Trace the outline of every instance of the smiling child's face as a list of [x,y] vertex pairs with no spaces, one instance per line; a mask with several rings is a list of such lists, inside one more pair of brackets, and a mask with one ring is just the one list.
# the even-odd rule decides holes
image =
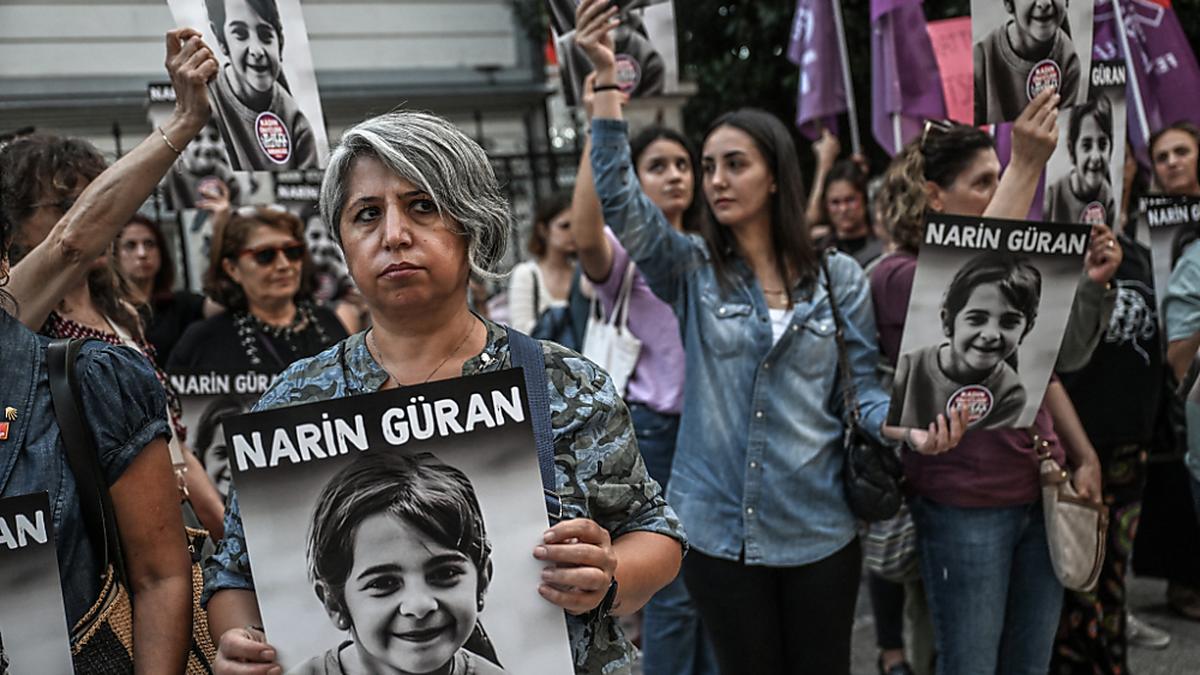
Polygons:
[[1010,12],[1013,16],[1019,30],[1037,42],[1044,43],[1052,40],[1065,20],[1067,0],[1005,0]]
[[1075,167],[1083,188],[1090,193],[1100,188],[1102,184],[1109,180],[1109,166],[1112,149],[1111,139],[1107,132],[1103,130],[1094,115],[1088,115],[1081,120],[1079,135],[1074,146]]
[[353,563],[344,591],[345,606],[350,618],[359,652],[370,673],[397,669],[409,673],[429,673],[445,665],[469,638],[476,624],[480,575],[474,563],[463,552],[441,546],[409,523],[391,514],[379,513],[366,518],[358,527],[353,552]]
[[281,48],[280,37],[272,24],[256,13],[246,0],[225,0],[225,24],[221,28],[230,61],[237,77],[234,84],[240,97],[244,99],[251,98],[269,93],[278,77],[281,66]]
[[960,373],[988,373],[1016,350],[1019,345],[1027,323],[1026,316],[1004,298],[997,283],[981,284],[973,290],[967,302],[954,318],[951,339],[951,360],[954,370]]

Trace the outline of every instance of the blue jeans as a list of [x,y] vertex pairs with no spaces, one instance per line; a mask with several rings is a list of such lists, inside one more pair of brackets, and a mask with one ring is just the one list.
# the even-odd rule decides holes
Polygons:
[[[717,675],[715,658],[699,617],[680,575],[652,597],[643,610],[643,672],[647,675]],[[643,405],[634,403],[629,405],[632,421],[642,456],[649,474],[665,488],[669,478],[679,424],[679,416],[661,414]]]
[[959,508],[941,504],[919,497],[910,503],[917,528],[922,573],[935,632],[938,675],[1045,675],[1048,669],[1063,600],[1063,589],[1052,568],[1040,502],[1025,506],[989,508]]

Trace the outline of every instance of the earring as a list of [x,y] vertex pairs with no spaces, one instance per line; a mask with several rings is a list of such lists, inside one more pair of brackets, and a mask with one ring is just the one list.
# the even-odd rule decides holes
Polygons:
[[348,630],[350,627],[350,622],[348,618],[345,614],[339,613],[336,620],[336,625],[338,629],[343,630]]
[[483,597],[479,597],[477,600],[477,611],[481,612],[483,610],[484,606],[484,601]]

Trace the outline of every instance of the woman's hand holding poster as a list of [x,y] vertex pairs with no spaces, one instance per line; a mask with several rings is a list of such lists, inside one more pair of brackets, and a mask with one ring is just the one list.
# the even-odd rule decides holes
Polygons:
[[532,556],[547,527],[547,512],[522,377],[518,369],[228,418],[224,426],[267,639],[278,649],[279,663],[287,673],[343,672],[342,665],[359,663],[366,672],[569,673],[573,671],[563,611],[538,595],[543,565]]
[[929,214],[925,239],[921,248],[896,371],[888,425],[925,428],[941,414],[966,406],[972,429],[1026,427],[1031,425],[1045,393],[1062,340],[1088,247],[1089,227]]

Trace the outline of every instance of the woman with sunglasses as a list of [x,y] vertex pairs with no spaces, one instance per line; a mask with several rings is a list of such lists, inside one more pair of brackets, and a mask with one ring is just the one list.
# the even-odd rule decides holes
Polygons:
[[209,267],[205,280],[205,293],[229,311],[190,326],[171,355],[170,368],[187,368],[254,371],[272,374],[280,372],[295,361],[318,353],[346,337],[347,333],[333,310],[313,304],[310,291],[302,281],[309,260],[304,241],[304,225],[296,216],[276,207],[244,207],[214,229]]

